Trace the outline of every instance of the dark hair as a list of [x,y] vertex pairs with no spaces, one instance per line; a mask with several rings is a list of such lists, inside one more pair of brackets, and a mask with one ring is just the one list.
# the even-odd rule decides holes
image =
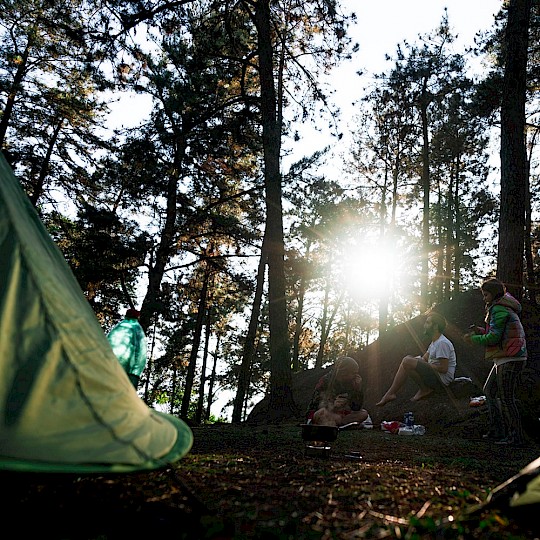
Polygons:
[[506,291],[504,283],[499,280],[495,278],[490,278],[482,282],[481,289],[492,294],[494,300],[500,298],[504,295]]
[[127,310],[125,316],[126,319],[138,319],[140,316],[140,311],[139,311],[135,309],[131,308]]
[[432,321],[437,327],[439,332],[443,333],[446,327],[447,323],[447,322],[444,316],[436,312],[428,312],[426,317],[430,317]]

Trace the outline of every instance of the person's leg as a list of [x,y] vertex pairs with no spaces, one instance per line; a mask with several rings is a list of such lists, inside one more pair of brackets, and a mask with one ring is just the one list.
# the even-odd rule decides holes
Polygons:
[[508,362],[498,367],[497,372],[501,412],[505,428],[506,442],[512,444],[522,444],[524,439],[523,434],[520,413],[516,402],[515,395],[517,383],[523,367],[524,362],[519,361],[517,362]]
[[411,378],[413,378],[420,388],[415,395],[410,399],[414,402],[421,400],[432,394],[436,389],[443,386],[440,378],[438,374],[431,366],[424,362],[418,362],[415,371],[411,374]]
[[483,388],[486,399],[486,403],[488,408],[489,422],[490,423],[488,433],[485,435],[490,439],[502,439],[505,435],[504,423],[500,408],[497,371],[497,367],[493,366],[487,378]]
[[415,370],[418,362],[422,361],[419,357],[415,357],[408,355],[402,359],[391,386],[376,405],[377,406],[384,406],[389,402],[395,400],[397,396],[397,393],[405,383],[410,374]]
[[364,409],[357,411],[352,411],[345,415],[341,416],[338,422],[337,426],[343,425],[354,422],[362,423],[369,417],[368,412]]
[[318,425],[337,426],[341,419],[341,415],[333,412],[326,408],[321,408],[315,412],[313,416],[312,423]]

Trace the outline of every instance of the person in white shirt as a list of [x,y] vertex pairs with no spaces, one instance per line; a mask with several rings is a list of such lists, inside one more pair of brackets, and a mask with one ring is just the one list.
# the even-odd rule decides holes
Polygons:
[[410,401],[418,401],[428,396],[439,388],[445,387],[454,380],[456,365],[456,356],[454,347],[451,341],[443,335],[446,325],[446,319],[438,313],[432,312],[427,315],[424,325],[424,333],[431,338],[431,343],[423,356],[414,356],[408,355],[403,358],[390,387],[376,405],[381,407],[396,399],[398,392],[409,378],[413,379],[419,388],[416,394],[412,397]]

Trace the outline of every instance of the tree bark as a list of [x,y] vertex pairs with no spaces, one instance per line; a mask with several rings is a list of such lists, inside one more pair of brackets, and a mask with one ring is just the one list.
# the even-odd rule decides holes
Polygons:
[[198,310],[193,340],[186,377],[186,381],[184,389],[184,393],[182,398],[180,416],[184,420],[188,418],[189,408],[191,400],[191,393],[193,388],[196,366],[197,357],[201,339],[203,323],[206,310],[208,289],[208,284],[210,276],[210,272],[207,267],[204,274],[203,283],[200,295]]
[[258,267],[256,287],[251,313],[249,325],[244,344],[241,364],[238,379],[237,392],[235,396],[233,408],[232,419],[233,424],[242,422],[242,412],[246,396],[247,396],[253,359],[255,355],[255,344],[262,300],[264,280],[267,256],[266,255],[266,233],[261,248],[261,253]]
[[282,195],[280,168],[281,126],[278,121],[277,110],[277,99],[273,73],[273,54],[270,4],[270,0],[258,0],[255,5],[255,23],[257,28],[261,95],[262,134],[263,146],[266,205],[266,227],[268,246],[268,281],[270,348],[271,369],[269,387],[269,420],[276,420],[296,415],[297,411],[292,393],[292,376],[286,305],[286,293],[284,263],[284,245]]
[[527,161],[525,139],[525,111],[528,41],[528,34],[532,0],[510,0],[508,8],[508,17],[505,36],[506,53],[501,110],[501,189],[497,277],[505,283],[510,293],[521,300],[523,294],[524,272],[524,246],[527,170]]

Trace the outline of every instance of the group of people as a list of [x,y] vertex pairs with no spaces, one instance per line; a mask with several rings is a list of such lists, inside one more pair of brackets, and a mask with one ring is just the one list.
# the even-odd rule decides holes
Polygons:
[[[518,300],[507,292],[504,284],[499,279],[491,278],[482,283],[481,290],[485,304],[485,327],[473,325],[463,337],[466,343],[485,346],[485,360],[494,362],[484,386],[490,421],[489,430],[483,437],[500,445],[520,446],[524,443],[524,439],[519,410],[516,401],[516,392],[519,376],[525,366],[527,357],[525,334],[520,320],[521,306]],[[404,356],[389,388],[375,406],[382,407],[395,399],[407,380],[412,379],[418,387],[416,394],[410,400],[414,402],[424,399],[437,390],[446,388],[454,379],[457,363],[454,345],[444,334],[447,322],[443,316],[434,312],[429,312],[424,323],[424,333],[431,341],[424,356]],[[358,363],[351,357],[339,357],[330,372],[322,377],[316,385],[307,416],[309,422],[321,425],[341,426],[354,422],[360,424],[368,418],[368,413],[363,407],[363,389]]]
[[[463,337],[467,343],[484,346],[486,360],[494,363],[486,381],[484,387],[490,422],[489,430],[483,437],[501,445],[523,445],[524,439],[519,410],[516,401],[516,390],[520,374],[526,364],[527,355],[525,334],[520,320],[521,308],[519,301],[507,292],[504,283],[492,277],[482,283],[481,288],[486,310],[484,327],[473,325]],[[407,380],[412,379],[418,387],[416,394],[410,400],[414,402],[427,398],[430,394],[446,387],[454,380],[457,363],[454,345],[444,334],[447,322],[443,316],[435,312],[429,312],[425,318],[424,333],[431,341],[423,356],[406,355],[402,360],[389,388],[377,403],[376,407],[382,407],[395,399]],[[332,369],[317,382],[309,407],[308,421],[319,425],[342,426],[349,424],[362,425],[370,416],[363,406],[364,398],[362,381],[357,361],[347,356],[336,359]],[[146,364],[146,340],[143,330],[138,321],[140,312],[134,309],[128,309],[124,318],[107,334],[113,350],[135,388],[138,387],[140,376]]]

